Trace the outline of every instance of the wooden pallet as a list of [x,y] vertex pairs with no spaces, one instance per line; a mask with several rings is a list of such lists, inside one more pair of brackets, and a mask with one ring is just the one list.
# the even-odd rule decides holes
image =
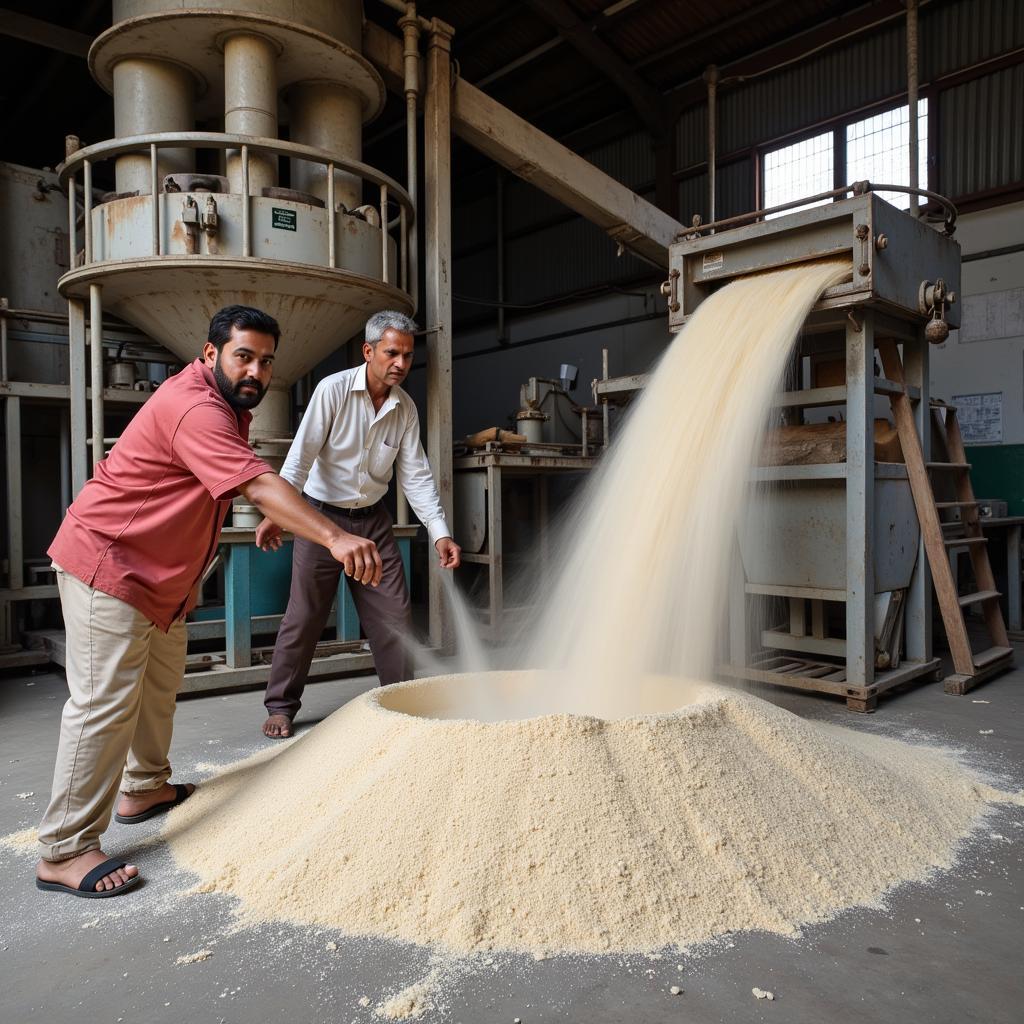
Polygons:
[[848,683],[845,664],[805,658],[801,656],[779,655],[772,652],[746,666],[727,664],[718,666],[718,672],[727,677],[767,683],[774,685],[835,695],[845,698],[848,710],[863,713],[876,711],[878,695],[896,686],[927,676],[934,677],[940,665],[938,658],[924,663],[906,662],[898,668],[880,673],[866,687]]
[[[900,440],[934,586],[953,661],[955,672],[943,681],[946,693],[961,695],[991,677],[1013,666],[1013,651],[1009,641],[979,516],[955,407],[933,402],[932,413],[938,433],[945,445],[947,461],[925,461],[910,399],[905,393],[890,394],[890,402]],[[949,551],[959,548],[968,550],[976,584],[973,592],[960,594],[949,561]],[[980,606],[990,643],[984,650],[973,651],[964,618],[964,607]],[[895,341],[880,341],[877,346],[886,377],[895,384],[904,384],[902,362]],[[937,502],[930,473],[948,475],[957,500]],[[960,508],[961,518],[958,523],[941,523],[940,509]]]

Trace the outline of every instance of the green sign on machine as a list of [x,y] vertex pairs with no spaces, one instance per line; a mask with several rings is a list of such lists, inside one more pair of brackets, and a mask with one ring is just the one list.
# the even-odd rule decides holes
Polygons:
[[272,227],[274,228],[292,231],[297,231],[297,211],[289,209],[279,208],[272,208]]

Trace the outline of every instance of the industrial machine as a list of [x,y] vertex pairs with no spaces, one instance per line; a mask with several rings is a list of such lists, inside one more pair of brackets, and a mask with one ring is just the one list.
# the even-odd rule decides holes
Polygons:
[[[19,649],[39,604],[57,597],[43,553],[56,524],[129,417],[170,370],[195,357],[212,313],[227,303],[248,302],[267,310],[285,326],[272,385],[255,415],[250,439],[262,458],[281,459],[293,427],[292,385],[356,333],[367,316],[386,307],[415,313],[425,330],[427,357],[426,447],[448,516],[452,514],[451,138],[453,133],[608,231],[611,242],[662,266],[679,223],[452,73],[450,25],[418,15],[414,1],[384,0],[395,12],[392,31],[366,20],[360,0],[114,0],[112,26],[95,40],[88,54],[90,73],[113,97],[115,138],[84,145],[68,135],[65,161],[55,173],[3,165],[0,192],[12,214],[0,228],[11,251],[27,248],[31,257],[0,270],[0,391],[6,427],[6,573],[0,593],[0,659],[11,665],[47,660],[48,652]],[[208,642],[225,637],[219,685],[259,683],[267,672],[250,649],[253,631],[273,632],[275,616],[260,604],[275,574],[251,551],[252,525],[225,530],[217,571],[223,574],[224,612],[190,624],[190,636]],[[404,184],[362,161],[362,129],[384,105],[386,88],[405,99],[407,170]],[[59,441],[60,480],[37,480],[21,418],[39,413]],[[447,638],[438,569],[431,563],[428,586],[430,639],[440,646]],[[357,636],[351,610],[339,594],[338,636]],[[368,668],[369,656],[359,652],[347,669]],[[401,546],[416,527],[402,525]],[[67,312],[56,301],[56,278]],[[60,660],[56,638],[48,653]]]
[[[864,181],[830,196],[833,202],[775,219],[714,226],[684,238],[671,250],[668,288],[670,326],[682,326],[709,292],[734,276],[824,257],[849,256],[851,279],[826,291],[804,325],[794,369],[795,388],[778,396],[777,408],[789,423],[803,423],[814,410],[831,409],[844,424],[841,461],[759,467],[752,480],[751,509],[738,538],[741,556],[731,591],[728,675],[843,695],[852,710],[871,711],[880,692],[906,681],[935,674],[939,664],[932,651],[932,572],[955,668],[946,690],[959,694],[1012,660],[988,561],[953,409],[934,410],[929,394],[929,344],[942,342],[959,322],[960,258],[954,239],[955,210],[940,197],[928,194],[944,211],[941,231],[883,201]],[[972,653],[961,610],[972,603],[982,607],[993,646]],[[949,571],[950,551],[970,550],[978,589],[961,596]],[[898,437],[896,452],[880,450],[874,420],[891,409]],[[804,375],[803,357],[814,367],[830,360],[841,367],[841,383],[822,382]],[[971,522],[967,530],[943,534],[939,507],[960,507]],[[771,614],[763,604],[780,598],[788,614],[781,628],[759,628]],[[937,503],[934,475],[952,474],[951,501]],[[946,451],[932,462],[933,418]],[[751,629],[751,604],[761,606]]]
[[[754,470],[731,591],[726,675],[841,695],[853,710],[872,711],[879,693],[902,682],[935,675],[940,663],[932,651],[931,565],[937,564],[946,584],[949,549],[980,546],[976,538],[943,538],[927,470],[956,471],[970,489],[963,460],[930,463],[932,409],[929,399],[929,342],[941,342],[959,322],[960,249],[952,237],[956,211],[940,197],[927,194],[945,210],[942,231],[882,200],[868,182],[827,194],[830,203],[771,218],[766,210],[685,231],[670,249],[669,277],[664,286],[671,330],[680,329],[710,293],[736,277],[807,261],[845,256],[851,263],[850,279],[825,291],[804,325],[794,360],[792,389],[777,395],[775,421],[798,425],[830,418],[841,423],[841,453],[834,459],[775,460]],[[981,584],[975,594],[950,598],[958,606],[984,602],[996,645],[976,658],[968,650],[956,670],[974,678],[980,670],[1001,667],[1009,658],[994,593]],[[876,451],[876,417],[888,413],[890,402],[900,430],[896,456]],[[607,379],[594,382],[595,396],[606,403],[643,384],[643,377]],[[816,368],[839,366],[836,380],[820,380]],[[959,500],[943,503],[969,509],[975,504],[958,491]],[[925,527],[938,540],[927,553]],[[979,553],[979,580],[988,563]]]

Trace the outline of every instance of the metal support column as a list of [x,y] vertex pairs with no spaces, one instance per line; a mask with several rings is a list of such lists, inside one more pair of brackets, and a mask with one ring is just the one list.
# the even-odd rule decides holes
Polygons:
[[[919,76],[918,15],[918,0],[906,0],[907,11],[906,16],[907,74],[909,147],[909,168],[908,185],[915,190],[919,184],[919,134],[918,111]],[[915,217],[919,216],[918,196],[912,193],[909,198],[910,202],[909,211]]]
[[10,396],[5,399],[6,457],[7,542],[8,564],[8,586],[11,591],[21,589],[24,584],[23,519],[22,492],[22,445],[20,397]]
[[502,473],[500,467],[489,464],[486,471],[487,481],[487,543],[489,598],[489,622],[491,639],[501,636],[501,623],[503,615],[503,546],[502,497]]
[[874,681],[874,583],[873,575],[874,465],[873,411],[874,401],[874,314],[870,309],[855,310],[846,323],[847,432],[846,437],[846,578],[847,590],[846,613],[846,667],[847,683],[852,686],[868,686]]
[[252,637],[250,589],[250,558],[251,550],[248,545],[234,544],[223,544],[221,548],[224,570],[225,612],[225,640],[226,664],[231,668],[249,667],[252,663]]
[[[905,616],[906,656],[909,662],[923,662],[932,658],[932,579],[924,544],[924,533],[922,529],[918,547],[917,561],[908,592]],[[931,434],[930,411],[929,346],[920,333],[913,342],[904,342],[904,380],[907,385],[917,388],[920,396],[914,411],[915,424],[920,438],[924,463],[930,461]]]
[[105,457],[104,433],[104,398],[103,394],[104,378],[102,327],[102,299],[101,286],[97,284],[90,284],[89,289],[90,313],[90,329],[89,333],[90,351],[91,403],[91,465],[94,471],[97,464]]
[[[425,282],[427,345],[427,427],[428,455],[446,518],[451,526],[453,505],[451,241],[451,74],[450,51],[453,28],[438,19],[432,19],[427,51],[427,89],[424,109],[425,127],[425,200],[423,204],[426,239],[425,256]],[[431,644],[448,649],[451,637],[437,560],[430,557],[429,618]]]
[[86,348],[85,303],[77,299],[69,299],[69,373],[72,500],[78,495],[88,478],[86,403],[87,399],[86,370]]

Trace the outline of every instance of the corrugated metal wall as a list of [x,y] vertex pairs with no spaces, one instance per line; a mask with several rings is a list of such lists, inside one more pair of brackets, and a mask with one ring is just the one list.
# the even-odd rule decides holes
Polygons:
[[[1024,182],[1024,65],[996,69],[970,81],[942,86],[941,78],[1024,46],[1024,0],[934,0],[921,8],[921,77],[925,85],[939,80],[940,96],[933,106],[932,129],[939,142],[938,189],[953,197],[989,191]],[[904,27],[900,17],[849,41],[742,84],[722,85],[719,96],[718,149],[720,161],[735,153],[744,157],[718,165],[716,215],[721,218],[748,211],[754,204],[754,161],[747,153],[756,146],[813,128],[817,124],[901,95],[906,85]],[[528,303],[644,274],[646,265],[631,257],[617,258],[615,244],[602,232],[578,219],[564,220],[565,209],[523,181],[507,179],[505,206],[507,302]],[[455,211],[455,289],[463,295],[495,297],[495,203],[479,200]],[[683,176],[678,185],[680,220],[687,224],[695,213],[708,220],[707,178],[700,166],[707,156],[707,108],[702,104],[684,111],[678,120],[675,141],[676,170],[696,169],[697,173]],[[640,131],[582,155],[630,188],[649,191],[655,176],[654,153],[648,136]]]
[[946,90],[941,93],[939,107],[939,190],[955,197],[994,190],[1024,180],[1024,65],[1017,65]]

